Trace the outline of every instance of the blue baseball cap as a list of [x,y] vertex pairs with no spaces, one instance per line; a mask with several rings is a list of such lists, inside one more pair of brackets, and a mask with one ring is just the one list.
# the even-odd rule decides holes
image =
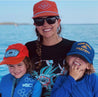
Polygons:
[[68,54],[67,52],[67,56],[70,55],[74,55],[75,54],[83,56],[90,64],[93,64],[94,54],[94,50],[90,44],[86,42],[75,42],[72,46],[71,50],[70,50]]

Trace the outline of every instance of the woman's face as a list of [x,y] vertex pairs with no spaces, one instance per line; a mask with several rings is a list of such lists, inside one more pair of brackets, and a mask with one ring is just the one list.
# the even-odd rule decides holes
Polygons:
[[26,66],[22,60],[22,62],[18,63],[20,64],[8,65],[9,69],[9,72],[16,78],[21,78],[27,71]]
[[[35,25],[37,29],[41,36],[42,35],[44,40],[44,38],[47,38],[53,37],[57,36],[57,30],[60,25],[60,19],[56,20],[58,19],[56,19],[55,23],[51,24],[47,23],[47,21],[45,19],[43,25],[39,26],[38,27],[35,23]],[[48,18],[46,17],[40,17],[43,18]]]

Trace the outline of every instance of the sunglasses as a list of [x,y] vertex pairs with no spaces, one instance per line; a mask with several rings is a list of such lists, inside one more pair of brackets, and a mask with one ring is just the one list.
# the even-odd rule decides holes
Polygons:
[[34,23],[38,26],[43,26],[43,25],[45,21],[46,20],[48,24],[54,24],[56,21],[57,20],[59,19],[59,16],[49,16],[45,18],[34,18]]

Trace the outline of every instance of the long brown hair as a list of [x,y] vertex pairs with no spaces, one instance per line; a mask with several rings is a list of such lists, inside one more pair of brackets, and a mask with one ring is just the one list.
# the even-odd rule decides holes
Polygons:
[[25,57],[23,61],[26,66],[27,70],[27,73],[32,73],[32,72],[34,68],[32,67],[34,66],[31,62],[29,57]]
[[[41,65],[41,48],[43,40],[43,36],[41,35],[40,34],[37,29],[36,27],[35,31],[38,38],[37,37],[36,46],[37,46],[36,53],[38,54],[39,58],[39,63],[37,68],[39,68]],[[61,25],[60,25],[57,31],[58,36],[61,32]]]

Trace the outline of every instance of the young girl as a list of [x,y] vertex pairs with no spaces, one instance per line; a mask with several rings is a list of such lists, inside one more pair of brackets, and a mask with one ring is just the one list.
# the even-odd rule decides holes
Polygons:
[[35,64],[35,70],[34,72],[37,79],[42,83],[43,89],[42,97],[50,97],[50,92],[54,83],[56,76],[62,74],[64,71],[62,65],[65,58],[67,51],[68,53],[71,47],[74,42],[75,41],[73,41],[66,39],[65,39],[59,35],[61,32],[61,23],[60,25],[61,20],[59,14],[56,3],[53,1],[45,0],[41,0],[34,5],[33,10],[33,17],[36,34],[38,39],[34,41],[29,41],[31,42],[26,43],[27,48],[28,48],[31,61]]
[[98,97],[98,77],[94,73],[95,71],[93,66],[94,50],[87,42],[77,42],[75,43],[74,43],[70,51],[67,55],[66,60],[65,69],[69,70],[68,71],[67,74],[59,76],[56,81],[53,88],[51,95],[51,97]]
[[29,54],[27,49],[26,46],[20,43],[16,43],[18,44],[13,44],[8,47],[5,53],[5,55],[2,62],[1,61],[0,65],[5,64],[7,64],[9,69],[10,74],[5,75],[2,79],[0,83],[0,92],[2,96],[3,97],[41,97],[41,93],[42,89],[40,82],[31,76],[33,75],[29,74],[31,73],[32,66],[33,66],[30,62],[29,55],[27,54]]

